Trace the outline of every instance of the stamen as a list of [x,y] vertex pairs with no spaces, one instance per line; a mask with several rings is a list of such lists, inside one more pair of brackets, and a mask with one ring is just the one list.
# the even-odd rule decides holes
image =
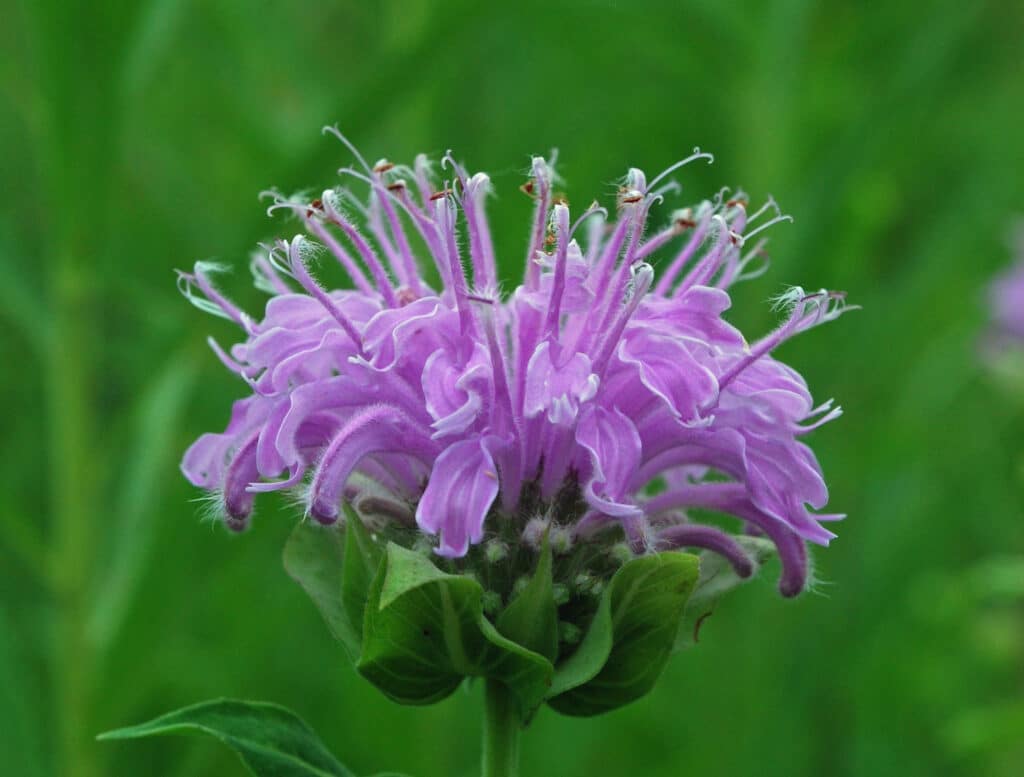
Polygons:
[[[662,275],[655,288],[655,294],[665,296],[670,292],[678,276],[703,243],[710,228],[713,212],[710,207],[700,217],[693,235],[672,261],[667,269]],[[693,223],[687,219],[686,223]]]
[[846,310],[844,293],[838,292],[829,292],[824,290],[808,295],[799,287],[794,287],[774,298],[773,309],[785,309],[791,311],[788,320],[771,333],[752,346],[748,355],[738,361],[719,377],[719,389],[722,390],[744,370],[793,335],[830,320],[834,320]]
[[[403,188],[397,192],[397,199],[407,213],[411,216],[418,233],[427,245],[431,259],[444,285],[449,284],[449,279],[446,265],[442,258],[444,252],[439,234],[438,227],[427,210],[421,207],[412,200],[407,189]],[[430,202],[427,198],[424,202]]]
[[[322,198],[314,199],[308,206],[295,199],[285,199],[277,191],[269,190],[260,196],[273,196],[276,200],[267,210],[268,215],[279,209],[288,209],[299,216],[308,230],[323,242],[343,267],[357,288],[369,295],[374,295],[374,289],[352,257],[324,227],[317,217],[322,217],[341,227],[348,233],[349,229],[347,224],[331,201],[336,199],[336,193],[331,190],[324,191]],[[373,273],[382,294],[388,299],[390,285],[384,273]],[[367,262],[369,268],[374,271],[372,260]]]
[[277,240],[273,246],[263,243],[258,244],[266,253],[268,262],[278,274],[295,280],[294,274],[288,265],[287,260],[280,258],[282,254],[287,255],[287,242],[282,240]]
[[362,340],[357,328],[327,292],[323,290],[310,274],[305,263],[305,259],[302,254],[306,239],[301,235],[296,235],[288,246],[288,253],[289,265],[296,279],[310,295],[317,299],[321,304],[339,324],[362,354]]
[[272,295],[279,294],[287,294],[292,291],[283,280],[270,261],[264,256],[260,254],[253,254],[250,263],[250,271],[253,277],[255,286],[260,290]]
[[425,154],[419,154],[415,157],[414,164],[414,175],[420,195],[421,203],[425,206],[428,201],[432,188],[431,182],[432,176],[430,169],[430,162]]
[[450,150],[442,158],[442,169],[451,164],[461,191],[457,198],[466,218],[466,224],[470,245],[470,257],[473,270],[473,285],[477,288],[489,288],[497,282],[497,269],[491,237],[487,220],[483,213],[483,200],[490,191],[490,178],[483,173],[479,173],[469,178],[464,168],[455,161]]
[[742,247],[746,241],[776,224],[783,222],[793,222],[793,217],[787,214],[781,214],[762,224],[750,232],[744,235],[735,235],[736,240],[736,244]]
[[652,285],[654,274],[653,268],[647,263],[636,265],[631,269],[631,280],[627,291],[628,295],[626,303],[620,310],[617,317],[608,330],[604,340],[601,344],[597,357],[593,360],[593,371],[599,378],[603,377],[604,371],[614,350],[621,338],[626,326]]
[[801,435],[806,434],[841,416],[843,412],[842,408],[838,406],[832,407],[834,400],[830,399],[810,412],[804,421],[820,416],[815,420],[809,423],[797,425],[795,433]]
[[383,296],[387,305],[392,308],[397,304],[392,283],[384,267],[376,253],[351,221],[343,217],[335,202],[334,192],[328,190],[323,193],[324,216],[328,221],[341,229],[349,240],[355,247],[373,277],[379,291]]
[[[410,286],[419,296],[423,295],[422,282],[403,227],[392,205],[392,200],[403,203],[382,185],[379,179],[367,177],[350,168],[341,168],[338,172],[342,175],[348,175],[369,184],[374,195],[373,202],[381,207],[389,223],[391,233],[397,244],[397,260],[394,267],[400,283]],[[393,252],[385,231],[377,218],[373,219],[378,238],[389,254]]]
[[[180,292],[195,306],[205,312],[233,321],[247,331],[251,331],[252,319],[216,289],[207,276],[214,272],[224,272],[228,269],[213,262],[197,261],[194,266],[194,271],[190,274],[179,270],[177,285]],[[203,297],[197,296],[192,289],[192,284],[198,287]]]
[[219,344],[212,336],[207,338],[206,342],[211,349],[224,366],[232,372],[241,376],[247,376],[247,371],[246,367],[231,357]]
[[336,126],[326,126],[322,128],[322,134],[329,134],[333,135],[344,144],[349,151],[350,151],[360,164],[368,173],[373,172],[371,168],[357,149],[340,131]]
[[569,237],[569,210],[567,206],[559,204],[554,206],[553,220],[557,239],[557,249],[554,274],[546,319],[544,328],[546,337],[557,342],[562,299],[565,287],[567,256]]
[[600,205],[595,200],[575,221],[569,231],[569,235],[570,239],[574,236],[577,230],[584,221],[596,215],[600,215],[606,220],[608,216],[608,210]]
[[[358,289],[367,295],[374,296],[374,289],[354,259],[324,226],[318,219],[310,216],[304,216],[305,227],[316,236],[329,250],[332,255],[337,259]],[[382,294],[386,294],[386,286],[381,289]]]
[[603,300],[611,279],[616,261],[624,243],[631,224],[630,216],[622,216],[616,224],[615,230],[605,246],[591,277],[597,276],[597,284],[594,290],[595,300],[599,302]]
[[713,154],[702,152],[699,147],[695,147],[692,155],[675,163],[664,170],[647,184],[647,190],[651,189],[658,183],[672,173],[695,160],[703,158],[708,160],[708,164],[712,164],[714,160]]
[[448,262],[449,269],[456,305],[459,315],[461,331],[465,334],[470,334],[475,331],[473,312],[467,303],[468,291],[464,272],[456,240],[454,220],[454,208],[449,199],[442,199],[435,202],[435,219],[444,237],[444,247]]
[[635,253],[634,257],[634,261],[642,261],[680,234],[678,223],[674,222],[671,226],[658,233],[653,237],[644,242]]
[[673,180],[666,183],[656,189],[649,192],[648,196],[659,202],[663,202],[667,193],[678,194],[682,191],[682,187],[678,182]]
[[[720,288],[727,288],[732,284],[751,280],[761,276],[769,269],[770,259],[764,248],[767,241],[763,239],[758,241],[755,245],[736,265],[734,270],[728,278],[724,278],[719,281]],[[752,269],[747,270],[747,266],[757,262]]]
[[728,223],[724,217],[717,213],[711,216],[711,221],[719,225],[718,238],[710,249],[686,277],[675,291],[675,295],[679,296],[694,286],[705,285],[710,281],[719,268],[727,251],[732,249],[732,242],[733,234],[729,228]]
[[542,248],[546,231],[547,215],[550,206],[552,174],[554,159],[554,153],[551,164],[547,163],[543,157],[534,157],[532,161],[532,179],[529,193],[535,193],[536,201],[533,223],[533,227],[526,257],[526,271],[525,282],[526,288],[531,290],[536,289],[540,278],[540,267],[534,260],[535,256]]

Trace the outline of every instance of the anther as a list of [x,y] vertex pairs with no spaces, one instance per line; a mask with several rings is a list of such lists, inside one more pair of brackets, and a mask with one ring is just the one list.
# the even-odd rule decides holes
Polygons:
[[397,291],[396,296],[397,301],[400,307],[405,307],[418,299],[417,294],[407,287],[402,287]]
[[673,214],[674,218],[673,223],[677,231],[681,232],[693,228],[697,227],[697,221],[694,216],[693,208],[688,207],[677,211]]
[[643,201],[643,193],[635,188],[620,187],[618,199],[620,205],[627,204],[634,204]]
[[317,198],[310,203],[310,207],[306,211],[306,218],[312,218],[315,213],[323,211],[323,203],[321,199]]

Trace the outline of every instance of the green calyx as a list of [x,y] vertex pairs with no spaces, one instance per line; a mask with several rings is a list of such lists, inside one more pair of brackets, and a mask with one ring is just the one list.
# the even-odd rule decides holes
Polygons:
[[[306,590],[359,672],[393,700],[406,704],[429,704],[447,697],[469,676],[500,684],[508,690],[518,718],[525,725],[543,702],[569,715],[592,715],[612,710],[648,693],[680,640],[684,624],[694,616],[686,608],[701,575],[699,557],[676,551],[623,558],[613,540],[554,549],[550,531],[545,531],[537,548],[525,544],[517,537],[499,535],[476,547],[463,559],[447,561],[415,545],[415,539],[387,530],[372,532],[351,507],[346,506],[345,526],[322,527],[309,522],[299,523],[287,544],[284,558],[287,571]],[[712,566],[715,597],[731,583],[721,569]],[[714,600],[697,594],[704,608]]]

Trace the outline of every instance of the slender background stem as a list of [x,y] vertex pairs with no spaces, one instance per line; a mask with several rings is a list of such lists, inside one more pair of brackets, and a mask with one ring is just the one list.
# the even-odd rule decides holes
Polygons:
[[[108,74],[115,64],[117,47],[114,22],[119,12],[114,3],[44,2],[26,5],[38,73],[39,123],[36,136],[40,194],[47,213],[44,252],[48,291],[46,302],[49,334],[44,364],[48,434],[49,531],[45,543],[49,550],[47,572],[54,598],[51,690],[55,722],[53,754],[55,771],[68,777],[95,777],[103,772],[93,738],[95,727],[96,656],[86,632],[98,539],[104,526],[97,507],[103,462],[97,455],[100,421],[96,379],[101,331],[95,291],[111,253],[108,225],[110,173],[117,123]],[[79,72],[91,73],[88,81],[78,79]]]

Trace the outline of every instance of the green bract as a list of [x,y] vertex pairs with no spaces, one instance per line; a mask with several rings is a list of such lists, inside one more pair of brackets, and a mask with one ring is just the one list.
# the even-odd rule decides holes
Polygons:
[[[325,527],[306,521],[296,527],[285,549],[285,568],[307,591],[360,673],[391,698],[404,704],[429,704],[447,697],[469,676],[501,682],[513,694],[521,720],[528,721],[542,703],[568,715],[592,715],[609,711],[641,697],[652,688],[673,650],[685,644],[696,620],[709,611],[718,597],[741,581],[726,563],[711,555],[702,571],[698,556],[675,551],[629,557],[621,546],[581,547],[573,554],[554,555],[546,535],[539,549],[520,546],[505,554],[480,554],[460,569],[426,549],[410,549],[403,538],[372,532],[348,506],[345,528]],[[763,558],[769,543],[753,539],[743,540],[752,556]]]

